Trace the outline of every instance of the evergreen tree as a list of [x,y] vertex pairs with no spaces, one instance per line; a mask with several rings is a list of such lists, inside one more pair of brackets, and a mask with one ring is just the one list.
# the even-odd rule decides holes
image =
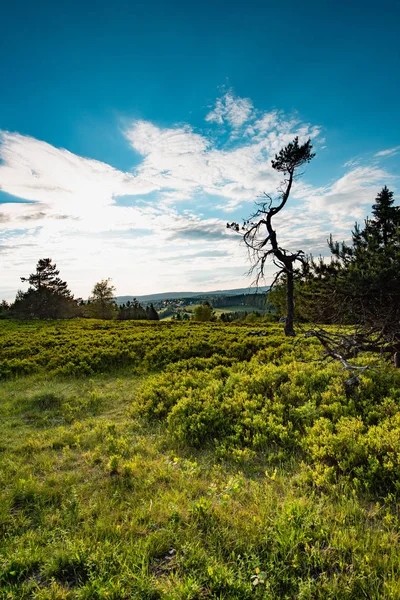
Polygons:
[[[127,301],[126,305],[122,304],[119,308],[119,311],[117,317],[120,320],[144,320],[152,318],[155,319],[155,317],[151,309],[152,305],[144,309],[137,299],[135,298],[131,301]],[[153,306],[153,308],[158,320],[158,315],[155,311]]]
[[30,274],[28,278],[22,277],[20,278],[22,282],[28,282],[32,289],[38,292],[45,289],[61,296],[67,297],[71,297],[71,293],[68,289],[67,283],[59,278],[59,270],[56,269],[56,264],[52,264],[50,257],[44,259],[40,259],[37,264],[35,273]]
[[303,282],[299,289],[303,302],[305,312],[309,318],[320,322],[351,323],[365,326],[381,332],[385,339],[400,340],[400,220],[399,209],[393,206],[393,193],[385,186],[379,194],[373,207],[373,217],[366,220],[363,230],[357,223],[352,233],[352,244],[333,242],[332,235],[328,243],[333,257],[330,262],[310,260],[303,271]]
[[67,318],[74,315],[76,311],[76,304],[66,282],[60,279],[56,264],[51,262],[51,258],[46,258],[38,260],[35,273],[30,274],[27,278],[21,276],[21,281],[29,283],[30,286],[26,292],[19,291],[12,307],[12,311],[14,316],[22,318],[33,318],[48,319]]
[[367,227],[372,234],[376,236],[379,243],[385,247],[392,243],[398,243],[398,236],[395,235],[400,224],[400,208],[393,206],[394,202],[393,193],[385,186],[378,195],[375,203],[372,207],[373,217],[367,224]]
[[146,308],[147,318],[150,320],[159,320],[159,316],[156,310],[153,305],[154,304],[149,304],[151,305]]
[[5,319],[10,317],[10,305],[4,300],[2,300],[0,304],[0,319]]

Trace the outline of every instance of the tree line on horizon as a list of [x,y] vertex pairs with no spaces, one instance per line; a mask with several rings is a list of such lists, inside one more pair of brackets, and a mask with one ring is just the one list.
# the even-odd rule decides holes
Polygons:
[[[152,303],[145,307],[135,298],[119,305],[115,301],[114,294],[115,288],[111,283],[111,279],[101,280],[95,284],[87,301],[80,298],[75,298],[69,289],[68,284],[59,277],[59,270],[50,257],[38,261],[35,272],[26,277],[21,277],[21,281],[30,285],[27,291],[18,290],[14,303],[8,303],[3,300],[0,304],[0,319],[12,318],[24,320],[35,319],[67,319],[81,317],[102,319],[131,320],[159,320],[160,316]],[[192,320],[200,322],[215,321],[230,322],[239,321],[254,322],[260,320],[263,315],[259,312],[254,313],[242,312],[226,312],[217,317],[213,310],[225,302],[218,298],[215,303],[207,300],[195,307],[192,316],[179,311],[171,317],[173,321],[179,321]],[[261,308],[266,306],[265,295],[254,294],[247,298],[243,295],[238,296],[242,304],[252,306],[256,301]]]
[[159,316],[152,303],[145,308],[135,299],[119,306],[116,304],[114,296],[115,288],[111,283],[111,279],[105,279],[98,282],[94,285],[91,295],[86,302],[80,298],[75,298],[69,289],[68,284],[59,277],[59,271],[51,258],[43,258],[38,261],[35,272],[26,277],[21,277],[21,281],[30,285],[27,291],[18,290],[15,301],[10,304],[3,300],[0,304],[0,318],[11,318],[27,320],[32,319],[67,319],[79,317],[106,319],[131,320],[158,320]]

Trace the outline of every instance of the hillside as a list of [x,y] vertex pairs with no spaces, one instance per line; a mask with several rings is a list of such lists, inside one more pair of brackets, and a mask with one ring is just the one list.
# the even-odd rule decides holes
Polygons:
[[169,292],[138,296],[131,296],[127,295],[123,296],[117,296],[116,300],[118,304],[126,303],[128,301],[132,301],[135,297],[139,302],[147,303],[165,300],[197,298],[200,299],[206,298],[212,296],[232,296],[246,294],[262,293],[268,291],[269,286],[261,286],[258,288],[251,287],[226,290],[220,290],[201,292]]

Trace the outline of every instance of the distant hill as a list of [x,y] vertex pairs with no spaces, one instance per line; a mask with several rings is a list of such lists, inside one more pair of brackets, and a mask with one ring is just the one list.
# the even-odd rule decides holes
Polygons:
[[135,298],[140,302],[145,303],[156,302],[169,299],[192,298],[200,298],[214,296],[232,296],[246,294],[262,293],[269,290],[269,286],[261,286],[258,288],[253,287],[223,290],[219,290],[203,292],[169,292],[138,296],[117,296],[116,300],[118,304],[122,304],[131,301]]

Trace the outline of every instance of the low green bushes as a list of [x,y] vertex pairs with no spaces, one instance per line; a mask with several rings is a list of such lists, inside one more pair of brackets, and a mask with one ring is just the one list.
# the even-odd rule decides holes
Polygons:
[[337,365],[326,366],[294,362],[279,364],[261,364],[257,358],[247,363],[222,364],[215,366],[215,361],[186,364],[182,362],[151,378],[143,386],[133,406],[133,414],[164,421],[169,435],[176,444],[200,448],[205,446],[214,447],[221,455],[250,456],[259,451],[282,458],[293,454],[302,455],[313,475],[314,482],[320,485],[337,482],[342,476],[369,491],[379,494],[398,492],[400,471],[400,374],[382,366],[380,371],[367,371],[361,378],[360,385],[349,395],[345,384],[348,374]]
[[254,327],[213,324],[159,324],[76,321],[68,323],[5,323],[0,351],[0,364],[10,370],[0,385],[0,418],[2,425],[0,452],[0,596],[11,600],[160,599],[179,600],[262,599],[315,600],[394,599],[400,597],[399,487],[400,373],[365,356],[360,361],[376,367],[361,374],[358,387],[345,385],[349,375],[337,364],[315,361],[321,351],[312,338],[294,342],[283,337],[280,326],[262,326],[262,336],[248,335]]

